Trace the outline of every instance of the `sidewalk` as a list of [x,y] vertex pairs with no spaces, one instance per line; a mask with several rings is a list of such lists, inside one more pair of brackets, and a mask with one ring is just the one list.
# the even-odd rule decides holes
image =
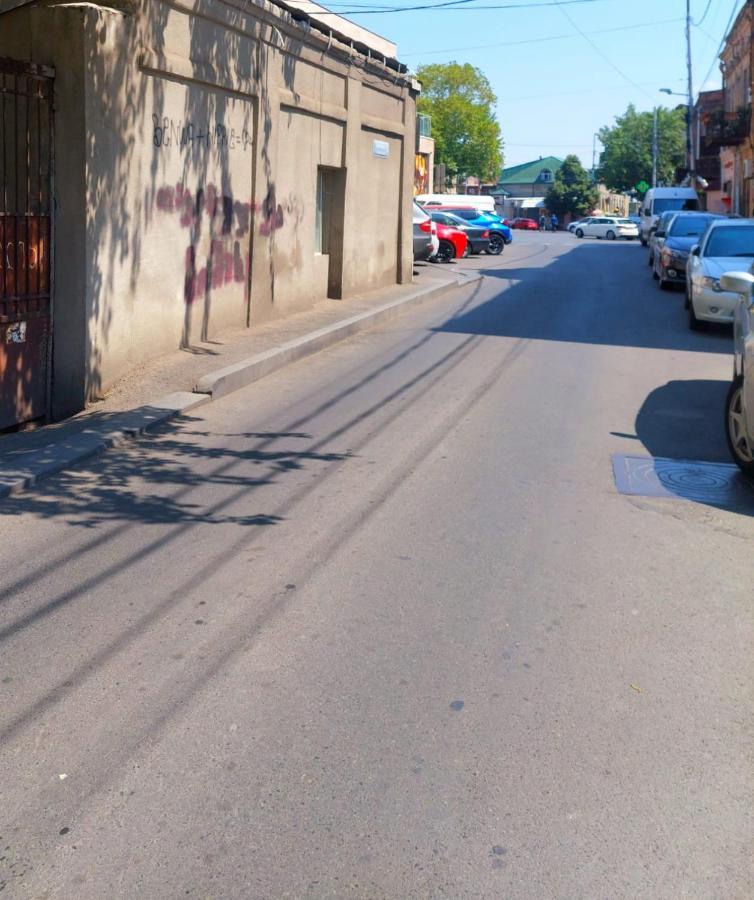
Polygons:
[[0,436],[0,497],[23,490],[45,477],[162,424],[187,411],[249,384],[293,361],[301,359],[400,313],[406,306],[436,297],[459,286],[479,281],[481,274],[458,266],[418,265],[414,282],[360,295],[346,301],[326,300],[307,311],[251,329],[239,329],[222,333],[214,341],[200,342],[156,360],[120,381],[106,397],[72,418],[34,430]]

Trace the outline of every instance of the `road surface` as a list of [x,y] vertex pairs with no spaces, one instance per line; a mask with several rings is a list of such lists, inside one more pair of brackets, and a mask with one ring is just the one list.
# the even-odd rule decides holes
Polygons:
[[461,263],[485,271],[484,279],[191,414],[176,426],[116,450],[0,504],[0,778],[0,886],[5,896],[44,898],[437,898],[747,898],[753,896],[754,493],[742,482],[701,500],[619,494],[613,476],[613,454],[727,463],[721,408],[731,370],[730,333],[688,331],[681,294],[658,291],[639,245],[521,233],[503,255]]

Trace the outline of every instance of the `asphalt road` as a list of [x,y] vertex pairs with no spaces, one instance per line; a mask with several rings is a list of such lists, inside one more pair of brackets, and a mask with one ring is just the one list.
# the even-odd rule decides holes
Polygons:
[[179,424],[0,503],[0,887],[4,896],[46,898],[352,898],[749,898],[753,896],[754,493],[741,481],[703,501],[621,495],[613,480],[613,453],[726,463],[721,408],[731,370],[730,333],[688,331],[680,293],[657,290],[640,246],[535,234],[520,234],[502,257],[470,260],[486,278],[200,410]]

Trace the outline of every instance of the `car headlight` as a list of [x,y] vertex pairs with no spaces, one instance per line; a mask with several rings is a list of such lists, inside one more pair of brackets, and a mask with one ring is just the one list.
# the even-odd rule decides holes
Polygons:
[[678,266],[683,266],[687,262],[688,254],[679,251],[675,251],[664,248],[662,252],[667,263],[672,263]]
[[717,292],[721,291],[719,280],[715,278],[707,276],[701,278],[701,283],[704,288]]

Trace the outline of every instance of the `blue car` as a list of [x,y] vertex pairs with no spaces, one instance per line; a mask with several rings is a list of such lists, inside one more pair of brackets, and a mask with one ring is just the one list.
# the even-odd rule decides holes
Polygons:
[[[482,212],[476,209],[468,207],[444,207],[440,208],[442,212],[450,213],[463,219],[474,225],[488,228],[491,236],[489,252],[496,255],[502,252],[503,246],[512,242],[512,231],[509,226],[505,225],[499,217],[492,213]],[[496,238],[502,238],[502,242]]]

